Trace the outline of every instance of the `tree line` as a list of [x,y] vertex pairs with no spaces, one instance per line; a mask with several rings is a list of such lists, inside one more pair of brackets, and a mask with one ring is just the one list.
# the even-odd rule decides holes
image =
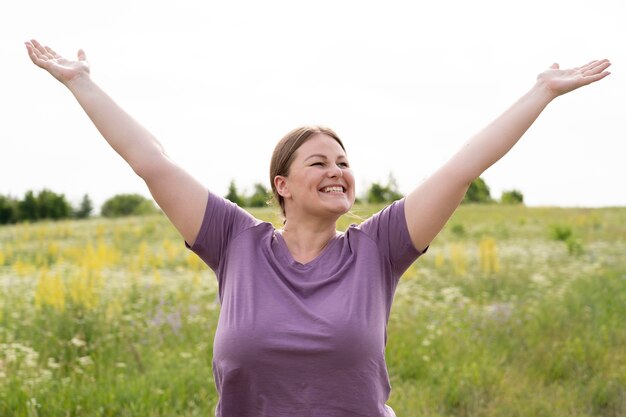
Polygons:
[[[22,199],[0,195],[0,224],[12,224],[22,222],[35,222],[41,220],[84,219],[92,216],[94,208],[91,200],[86,193],[79,204],[74,208],[63,195],[45,189],[36,193],[32,191],[27,191]],[[104,217],[116,217],[157,213],[158,211],[152,200],[137,194],[118,194],[105,201],[100,210],[100,215]],[[223,197],[243,207],[264,207],[269,205],[271,200],[271,191],[259,183],[255,184],[249,194],[239,191],[234,180],[230,182],[227,194]],[[373,182],[363,195],[357,199],[357,203],[379,204],[391,202],[402,198],[403,194],[399,190],[395,179],[391,174],[386,184]],[[499,202],[491,197],[490,189],[482,178],[477,178],[470,186],[462,203],[494,203]],[[517,190],[504,191],[499,201],[503,204],[523,204],[523,194]]]
[[[472,182],[461,204],[474,203],[484,204],[489,203],[516,204],[523,204],[524,197],[521,191],[515,189],[503,192],[499,201],[492,198],[490,189],[482,177],[480,177]],[[257,183],[253,186],[252,192],[248,195],[239,190],[234,180],[231,180],[227,193],[224,197],[242,207],[263,207],[270,204],[272,197],[271,191],[263,186],[263,184]],[[357,198],[357,203],[366,203],[370,204],[389,203],[405,197],[399,190],[397,182],[393,175],[390,174],[386,184],[374,181],[362,196]]]
[[91,201],[87,195],[84,196],[80,205],[75,208],[70,205],[63,194],[58,194],[46,189],[36,193],[32,191],[27,191],[22,199],[19,199],[8,196],[0,195],[0,224],[9,224],[21,222],[33,222],[46,219],[57,220],[71,218],[86,218],[90,216],[93,209]]
[[[94,209],[92,201],[86,193],[79,204],[75,207],[68,202],[64,194],[59,194],[45,188],[37,193],[28,190],[21,199],[15,198],[10,196],[0,195],[0,225],[24,222],[34,222],[42,220],[85,219],[91,217]],[[136,215],[154,213],[159,212],[152,201],[138,194],[119,194],[104,202],[99,214],[104,217],[117,217],[129,215]]]

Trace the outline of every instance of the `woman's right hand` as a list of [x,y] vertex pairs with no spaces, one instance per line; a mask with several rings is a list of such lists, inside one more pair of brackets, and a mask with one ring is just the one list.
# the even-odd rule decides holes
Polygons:
[[33,63],[49,72],[53,76],[62,83],[66,85],[78,79],[85,77],[89,77],[90,70],[88,61],[86,59],[86,55],[82,49],[79,50],[77,56],[78,59],[74,61],[67,59],[59,55],[48,46],[43,46],[34,39],[25,43],[27,49],[30,57]]

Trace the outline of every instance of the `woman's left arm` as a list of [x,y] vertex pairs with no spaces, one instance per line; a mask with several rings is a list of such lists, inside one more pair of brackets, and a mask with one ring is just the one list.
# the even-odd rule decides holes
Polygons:
[[441,230],[461,202],[472,181],[479,177],[484,171],[500,159],[514,146],[543,110],[552,100],[559,96],[599,80],[611,74],[605,70],[610,66],[609,60],[591,61],[585,66],[564,70],[560,70],[558,64],[553,64],[550,68],[539,75],[534,86],[508,109],[480,132],[473,136],[454,156],[407,196],[405,200],[405,213],[412,242],[418,250],[423,251]]

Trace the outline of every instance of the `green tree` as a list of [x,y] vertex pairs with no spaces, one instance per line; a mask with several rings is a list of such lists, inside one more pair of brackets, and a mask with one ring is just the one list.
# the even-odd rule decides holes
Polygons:
[[522,192],[514,189],[509,191],[504,191],[501,196],[501,203],[504,204],[523,204],[524,202],[524,198]]
[[230,184],[229,185],[228,192],[225,198],[238,205],[241,207],[245,206],[244,205],[244,198],[240,195],[238,191],[234,180],[231,180]]
[[400,199],[404,196],[398,190],[397,182],[394,176],[390,173],[388,180],[387,185],[384,186],[379,183],[373,183],[368,190],[366,195],[366,199],[368,203],[375,204],[379,203],[392,202]]
[[19,221],[38,221],[39,217],[38,203],[33,191],[29,190],[25,194],[23,199],[18,203],[19,217]]
[[472,182],[470,186],[463,199],[462,203],[489,203],[493,201],[490,194],[490,190],[486,183],[483,179],[479,177]]
[[17,221],[30,221],[32,222],[45,219],[49,219],[56,220],[71,217],[73,209],[63,194],[58,194],[46,189],[45,189],[36,194],[30,190],[26,192],[23,199],[17,203],[18,212]]
[[85,194],[82,199],[80,204],[78,208],[74,213],[74,217],[78,219],[84,219],[88,218],[91,214],[93,210],[93,205],[91,200],[87,194]]
[[71,217],[72,213],[72,208],[65,198],[64,194],[58,194],[46,189],[44,189],[37,194],[37,207],[39,219],[50,219],[57,220]]
[[19,216],[18,202],[16,199],[9,197],[0,195],[0,224],[12,224],[18,222]]
[[382,203],[386,201],[386,195],[385,197],[386,191],[384,187],[378,183],[372,183],[370,187],[367,192],[367,202],[373,204]]
[[269,190],[264,187],[262,183],[256,183],[254,186],[254,191],[252,195],[247,199],[249,207],[266,207],[270,198],[270,194]]
[[152,201],[138,194],[118,194],[104,202],[101,211],[101,215],[105,217],[119,217],[136,215],[152,214],[158,212]]

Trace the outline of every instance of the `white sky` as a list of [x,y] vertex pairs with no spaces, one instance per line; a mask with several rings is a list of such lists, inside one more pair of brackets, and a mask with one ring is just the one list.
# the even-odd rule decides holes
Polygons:
[[626,130],[624,120],[626,105],[626,2],[621,0],[427,1],[206,1],[109,0],[105,2],[37,0],[5,3],[0,11],[0,45],[3,56],[0,83],[0,194],[22,197],[25,190],[46,188],[65,194],[74,204],[87,192],[98,205],[116,193],[128,192],[148,193],[144,184],[105,143],[66,89],[29,61],[23,42],[33,37],[72,58],[79,47],[87,51],[93,78],[129,112],[156,135],[173,158],[216,193],[225,194],[230,180],[249,190],[256,181],[269,186],[267,174],[272,147],[287,131],[304,124],[324,124],[336,130],[345,142],[361,194],[372,181],[385,181],[392,171],[405,194],[436,169],[468,139],[531,87],[537,74],[556,61],[563,67],[578,66],[597,58],[610,58],[612,75],[600,82],[555,100],[507,157],[483,174],[495,198],[505,189],[521,189],[528,205],[591,206],[626,205]]

